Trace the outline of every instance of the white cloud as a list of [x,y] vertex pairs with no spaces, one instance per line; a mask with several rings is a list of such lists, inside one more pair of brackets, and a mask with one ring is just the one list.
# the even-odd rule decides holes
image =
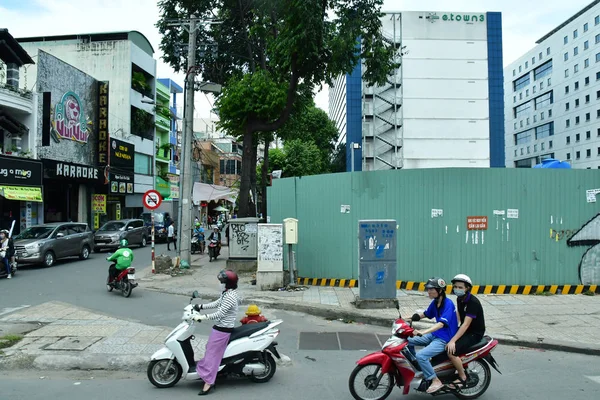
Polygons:
[[[7,0],[0,0],[0,18],[4,27],[8,28],[11,34],[17,37],[115,31],[138,30],[146,36],[155,49],[158,61],[158,76],[170,78],[183,85],[183,75],[175,74],[170,67],[161,61],[159,48],[160,36],[154,25],[158,19],[158,8],[156,0],[81,0],[77,2],[62,0],[21,0],[16,7],[12,5],[18,2],[8,0],[9,6],[1,6]],[[503,15],[503,39],[504,65],[508,64],[535,46],[535,41],[590,3],[590,0],[554,0],[536,1],[508,0],[453,0],[450,7],[448,0],[384,0],[383,11],[500,11]],[[209,117],[210,105],[203,94],[198,94],[196,104],[196,116]],[[327,87],[315,96],[317,105],[327,111],[328,107]]]

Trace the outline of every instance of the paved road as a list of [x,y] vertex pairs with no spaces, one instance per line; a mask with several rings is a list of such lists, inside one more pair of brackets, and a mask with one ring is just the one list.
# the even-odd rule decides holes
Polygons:
[[[501,366],[502,376],[493,371],[491,386],[482,398],[488,400],[528,399],[535,400],[557,399],[586,400],[600,397],[600,372],[596,357],[554,352],[545,352],[505,347],[494,352]],[[38,373],[18,371],[0,375],[1,398],[16,400],[32,400],[54,398],[63,400],[98,399],[113,398],[137,400],[168,399],[193,399],[200,388],[199,382],[182,382],[173,388],[161,390],[154,388],[143,375],[110,374],[104,372]],[[222,400],[255,399],[309,399],[338,400],[351,398],[347,386],[347,380],[355,360],[365,353],[354,351],[306,352],[306,357],[296,358],[293,366],[279,369],[272,381],[264,385],[254,384],[245,380],[229,380],[220,382],[213,396]],[[394,399],[404,398],[396,388],[389,398]],[[411,393],[406,399],[427,398],[422,394]],[[442,396],[448,399],[455,398],[451,396]]]

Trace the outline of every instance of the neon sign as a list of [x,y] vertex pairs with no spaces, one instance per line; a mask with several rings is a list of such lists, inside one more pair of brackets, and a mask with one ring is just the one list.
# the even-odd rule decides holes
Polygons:
[[73,92],[69,91],[62,96],[61,101],[57,103],[55,107],[52,134],[53,138],[58,142],[62,139],[69,139],[81,143],[87,143],[90,133],[85,120],[81,107],[81,102],[78,96]]

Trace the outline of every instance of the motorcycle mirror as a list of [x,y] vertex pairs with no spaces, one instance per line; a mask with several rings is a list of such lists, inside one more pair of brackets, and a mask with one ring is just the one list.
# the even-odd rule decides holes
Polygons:
[[199,294],[197,290],[192,293],[192,298],[199,298]]

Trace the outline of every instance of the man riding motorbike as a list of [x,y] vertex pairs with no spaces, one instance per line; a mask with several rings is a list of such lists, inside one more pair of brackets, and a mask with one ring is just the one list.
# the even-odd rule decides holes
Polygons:
[[200,223],[198,220],[195,224],[195,227],[193,231],[193,236],[196,236],[198,239],[198,243],[200,251],[200,253],[204,253],[205,241],[205,237],[204,228],[202,228]]
[[[408,349],[416,359],[423,373],[424,380],[432,381],[426,393],[433,393],[439,390],[444,386],[435,373],[430,360],[433,357],[441,353],[445,350],[447,344],[456,333],[458,329],[458,325],[456,312],[456,308],[451,300],[447,299],[445,291],[446,284],[444,280],[440,278],[432,278],[427,281],[425,287],[429,297],[432,301],[427,310],[421,313],[416,313],[411,317],[412,321],[418,321],[422,318],[436,319],[436,323],[431,327],[423,331],[415,330],[414,337],[408,339]],[[414,346],[426,346],[415,354]]]
[[458,388],[465,385],[467,378],[461,359],[458,355],[462,354],[465,350],[481,341],[485,333],[485,325],[483,309],[480,302],[475,296],[471,294],[472,283],[471,278],[464,274],[458,274],[452,280],[454,294],[457,294],[457,306],[460,322],[460,328],[447,344],[447,351],[449,358],[456,369],[458,373],[458,379],[451,384]]
[[218,228],[216,226],[209,236],[208,238],[209,242],[214,239],[215,240],[217,241],[217,255],[220,255],[221,245],[221,234]]
[[120,241],[120,246],[118,250],[108,258],[107,257],[107,261],[113,261],[109,268],[109,275],[110,279],[109,282],[113,282],[118,275],[118,271],[121,271],[130,267],[134,258],[132,250],[128,248],[128,242],[125,238]]

